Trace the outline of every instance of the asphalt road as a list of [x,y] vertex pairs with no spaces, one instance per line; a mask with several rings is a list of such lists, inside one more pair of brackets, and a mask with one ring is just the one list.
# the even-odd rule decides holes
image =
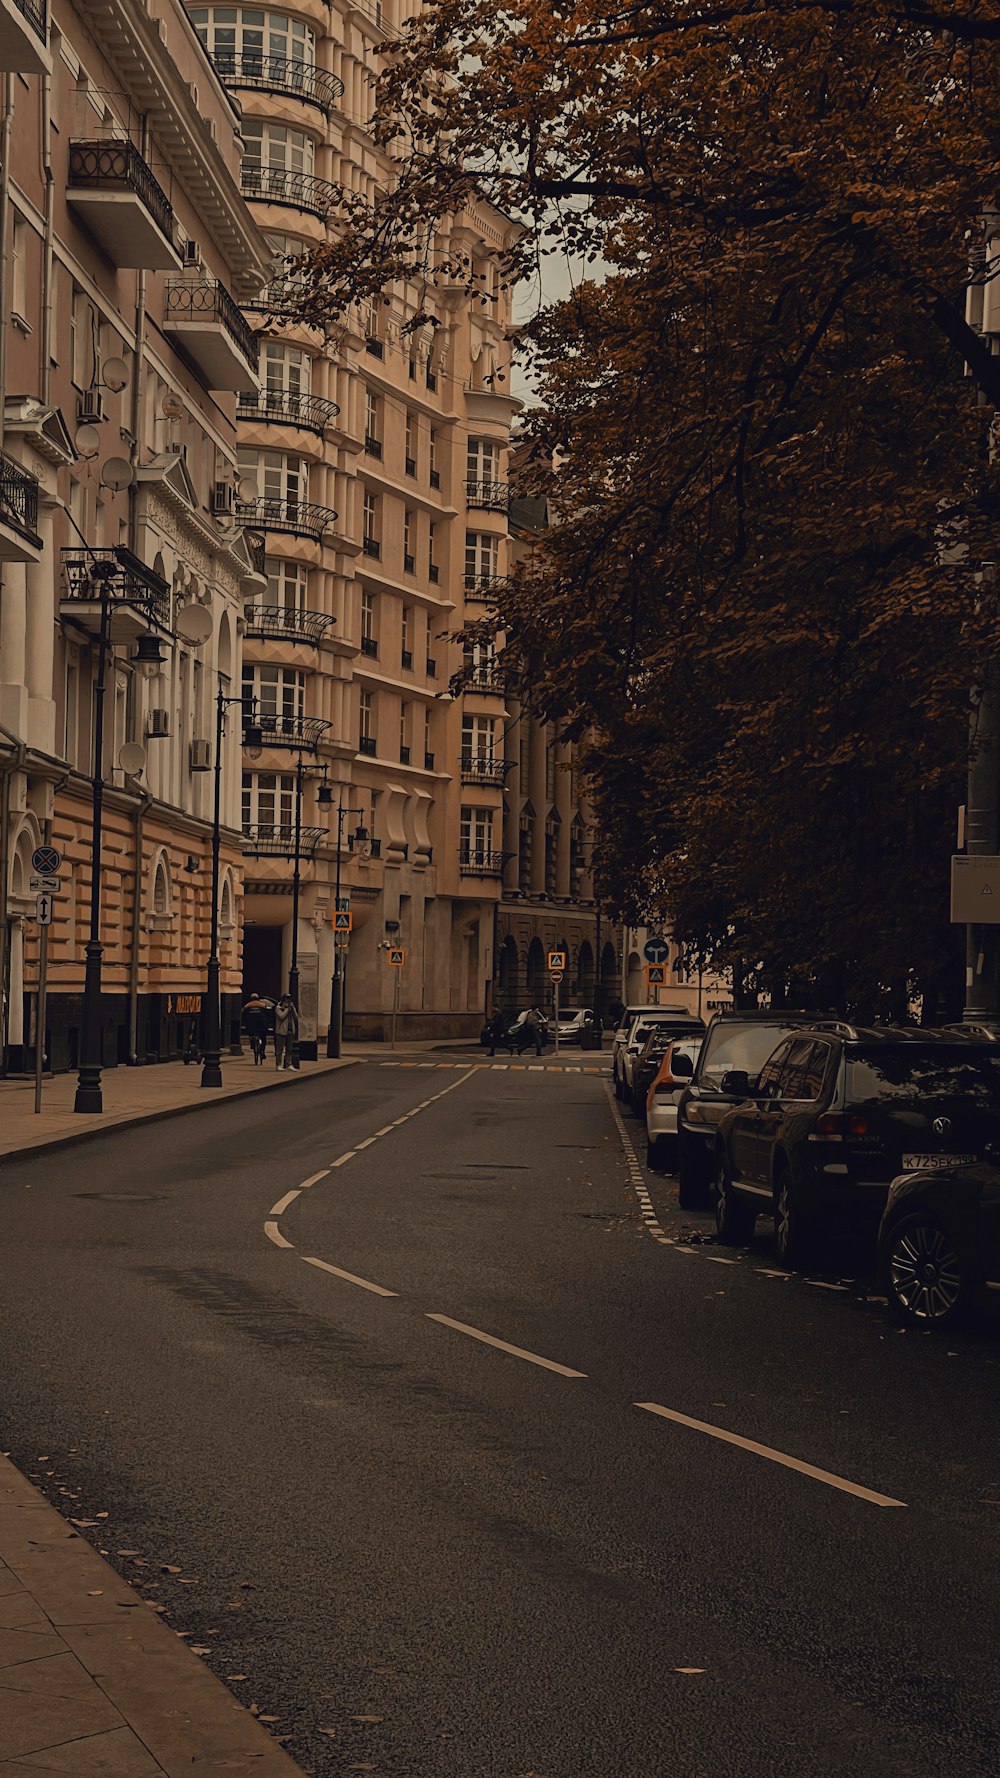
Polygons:
[[1000,1762],[997,1689],[1000,1338],[984,1330],[946,1337],[897,1333],[864,1291],[780,1274],[764,1235],[741,1257],[685,1239],[708,1219],[680,1217],[670,1182],[649,1179],[644,1219],[604,1079],[580,1072],[373,1065],[3,1168],[2,1446],[145,1594],[166,1606],[169,1621],[316,1775],[366,1770],[390,1778],[917,1778],[995,1778]]

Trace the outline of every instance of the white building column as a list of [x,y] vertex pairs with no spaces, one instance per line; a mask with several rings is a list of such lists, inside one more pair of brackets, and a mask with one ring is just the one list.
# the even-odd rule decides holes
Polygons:
[[56,705],[54,697],[54,638],[53,615],[58,592],[52,585],[59,568],[53,544],[53,518],[59,502],[43,494],[40,501],[38,527],[42,545],[41,559],[26,568],[26,605],[25,622],[26,684],[28,696],[27,721],[27,739],[30,745],[50,754],[56,753]]
[[[0,674],[0,723],[20,737],[27,738],[28,693],[26,682],[26,572],[23,564],[10,563],[5,566],[0,590]],[[49,607],[49,621],[51,626],[53,612]]]

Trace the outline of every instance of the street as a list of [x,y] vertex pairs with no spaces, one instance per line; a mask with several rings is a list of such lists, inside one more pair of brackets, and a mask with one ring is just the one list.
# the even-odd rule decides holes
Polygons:
[[939,1336],[898,1332],[866,1290],[780,1272],[766,1223],[744,1256],[712,1246],[709,1217],[679,1213],[674,1183],[629,1162],[638,1123],[617,1118],[604,1060],[572,1052],[541,1067],[443,1057],[370,1062],[276,1093],[3,1166],[0,1181],[5,1237],[2,1443],[15,1462],[145,1596],[311,1773],[366,1771],[392,1778],[817,1778],[937,1778],[948,1769],[991,1778],[1000,1764],[997,1687],[1000,1340],[988,1328]]

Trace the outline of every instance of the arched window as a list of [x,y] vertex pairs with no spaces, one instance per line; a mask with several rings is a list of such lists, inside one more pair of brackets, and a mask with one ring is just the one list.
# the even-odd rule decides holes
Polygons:
[[219,921],[222,933],[230,934],[235,925],[235,902],[232,878],[228,873],[223,880],[221,891]]
[[165,850],[161,849],[155,857],[153,862],[150,910],[150,925],[155,930],[168,929],[172,921],[172,890],[168,857]]

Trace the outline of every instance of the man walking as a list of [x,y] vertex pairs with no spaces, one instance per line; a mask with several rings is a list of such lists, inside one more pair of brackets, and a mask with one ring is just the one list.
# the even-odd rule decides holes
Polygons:
[[530,1038],[534,1041],[536,1057],[542,1054],[542,1036],[544,1028],[544,1017],[537,1005],[532,1005],[525,1017],[524,1023]]
[[249,1038],[255,1066],[262,1065],[266,1055],[266,1038],[268,1027],[268,1004],[257,994],[252,994],[244,1005],[242,1018],[244,1028]]
[[276,1069],[286,1070],[292,1066],[293,1041],[298,1029],[298,1017],[296,1009],[289,995],[285,992],[278,1001],[275,1010],[275,1047]]

